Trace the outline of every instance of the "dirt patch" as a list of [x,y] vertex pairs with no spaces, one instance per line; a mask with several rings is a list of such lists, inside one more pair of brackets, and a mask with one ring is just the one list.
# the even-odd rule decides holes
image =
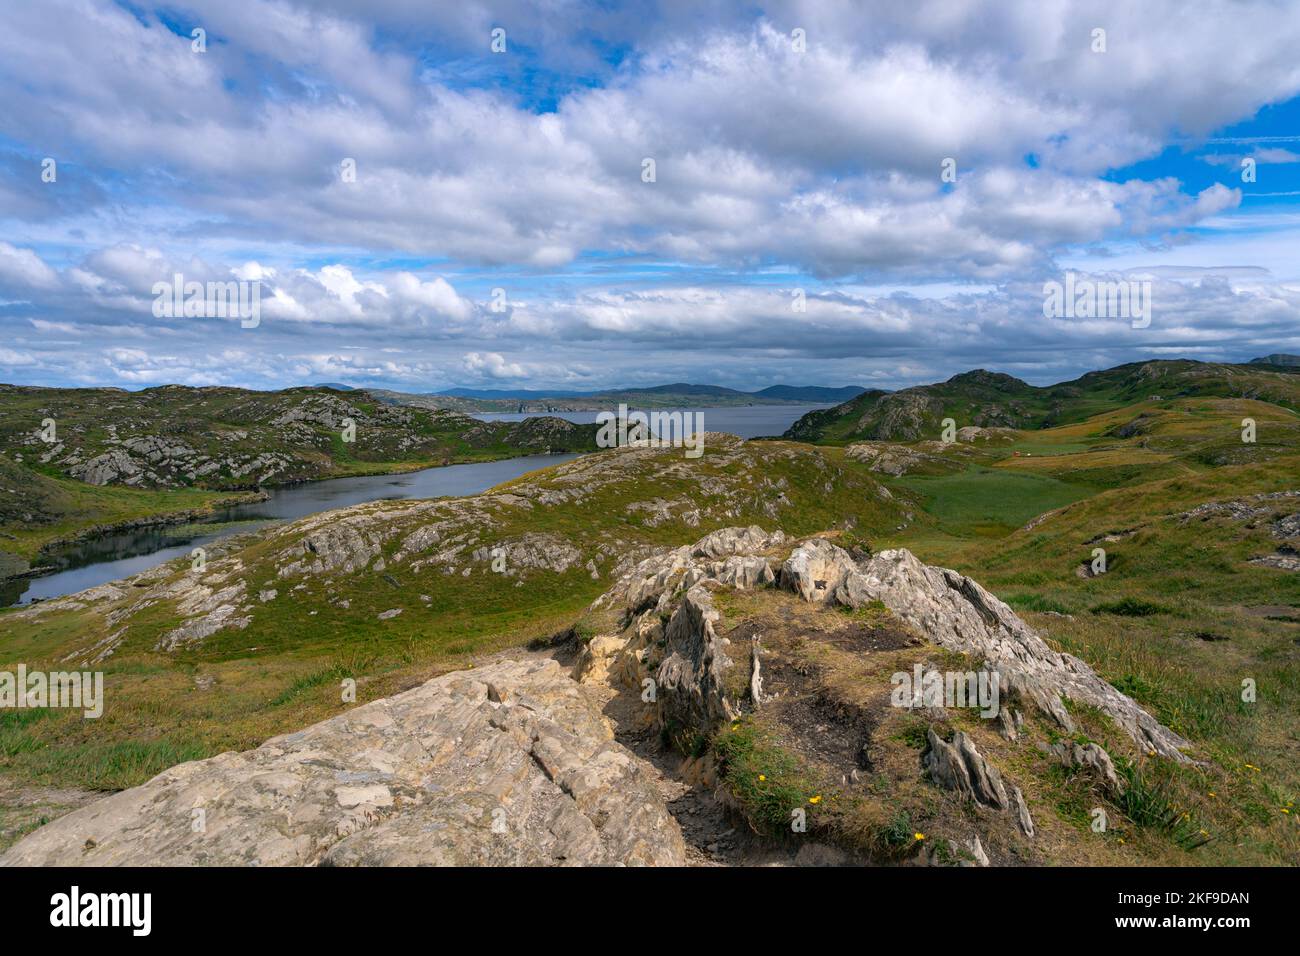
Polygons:
[[[764,695],[762,712],[779,726],[782,743],[807,761],[820,766],[847,783],[857,778],[857,772],[873,770],[870,753],[873,735],[888,704],[887,692],[863,704],[846,699],[828,684],[826,668],[812,660],[819,644],[853,656],[901,650],[917,643],[914,634],[898,625],[856,621],[827,621],[828,611],[812,622],[802,621],[792,629],[772,629],[767,621],[750,619],[740,622],[726,633],[732,647],[746,647],[754,635],[760,639]],[[825,621],[833,626],[823,628],[806,625]]]
[[893,625],[872,625],[856,622],[831,631],[806,632],[797,636],[803,639],[828,644],[845,651],[863,653],[896,650],[922,643],[917,637],[904,628]]
[[[779,659],[769,662],[770,681],[764,684],[778,695],[764,706],[781,725],[783,741],[807,760],[820,764],[834,774],[849,780],[855,779],[855,771],[873,770],[870,754],[871,739],[880,721],[879,711],[842,700],[822,685],[820,669],[810,665],[799,665]],[[889,698],[884,695],[884,706]]]

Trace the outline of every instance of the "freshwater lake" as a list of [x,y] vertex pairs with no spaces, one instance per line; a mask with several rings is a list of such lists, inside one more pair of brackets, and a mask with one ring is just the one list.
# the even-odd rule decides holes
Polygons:
[[[42,576],[0,581],[0,607],[63,596],[142,572],[220,538],[256,529],[272,522],[292,520],[319,512],[375,500],[474,495],[533,470],[573,459],[575,454],[529,456],[490,462],[435,467],[405,474],[339,478],[266,489],[268,500],[225,508],[200,522],[140,529],[83,540],[43,557],[60,569]],[[746,438],[779,435],[807,411],[829,406],[815,405],[752,406],[663,410],[702,413],[704,430],[728,432]],[[516,421],[548,414],[579,423],[595,423],[597,411],[574,412],[479,414],[480,419]]]

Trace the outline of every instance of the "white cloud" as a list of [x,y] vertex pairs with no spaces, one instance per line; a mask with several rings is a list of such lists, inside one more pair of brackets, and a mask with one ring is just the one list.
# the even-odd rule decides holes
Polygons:
[[4,241],[0,241],[0,289],[8,285],[17,291],[47,289],[57,285],[57,275],[42,259],[29,249],[18,248]]
[[517,363],[509,362],[499,353],[491,352],[486,353],[472,352],[465,355],[462,363],[465,370],[474,376],[498,379],[518,379],[523,378],[528,374],[523,366]]

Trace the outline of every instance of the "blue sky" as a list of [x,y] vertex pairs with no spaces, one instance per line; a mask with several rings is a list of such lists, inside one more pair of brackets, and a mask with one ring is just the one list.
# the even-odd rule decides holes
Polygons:
[[[271,388],[330,380],[419,391],[457,386],[583,389],[689,380],[753,389],[776,383],[901,387],[987,366],[1042,384],[1122,362],[1177,356],[1233,361],[1300,348],[1300,16],[1286,2],[1208,2],[1190,17],[1178,2],[962,2],[591,3],[227,0],[161,4],[52,0],[0,6],[0,381],[137,388],[173,382]],[[1153,320],[1043,318],[1043,284],[1065,275],[1152,281]],[[236,317],[156,317],[152,288],[179,272],[186,280],[258,282],[261,321],[245,329]],[[940,176],[945,159],[956,161],[955,183]]]

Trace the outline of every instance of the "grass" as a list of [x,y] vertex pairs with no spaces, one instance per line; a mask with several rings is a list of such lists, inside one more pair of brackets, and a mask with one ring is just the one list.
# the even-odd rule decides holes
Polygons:
[[111,486],[95,486],[73,479],[43,474],[23,467],[0,455],[0,491],[4,500],[0,507],[0,549],[33,564],[43,550],[85,534],[93,534],[140,521],[180,521],[210,513],[227,504],[256,499],[255,494],[187,488],[150,490]]
[[1162,833],[1181,849],[1190,852],[1211,842],[1212,836],[1201,827],[1190,811],[1178,806],[1171,786],[1166,782],[1153,780],[1151,774],[1141,771],[1132,761],[1122,761],[1116,770],[1124,784],[1123,793],[1117,797],[1117,802],[1124,815],[1136,826],[1151,829]]
[[822,820],[828,806],[826,782],[817,780],[799,760],[776,743],[771,736],[753,721],[741,720],[721,730],[711,743],[719,764],[721,778],[730,796],[739,804],[747,818],[758,828],[772,836],[789,836],[798,810],[803,810],[808,833],[813,833],[825,825]]
[[1022,474],[976,465],[961,473],[937,477],[911,477],[900,479],[897,483],[921,495],[924,509],[950,534],[961,537],[1001,537],[1020,527],[1037,515],[1084,498],[1090,493],[1086,487],[1043,476]]
[[1145,617],[1154,615],[1171,613],[1171,609],[1162,605],[1149,601],[1142,600],[1131,596],[1127,596],[1119,600],[1096,605],[1090,610],[1094,614],[1108,614],[1129,617]]

